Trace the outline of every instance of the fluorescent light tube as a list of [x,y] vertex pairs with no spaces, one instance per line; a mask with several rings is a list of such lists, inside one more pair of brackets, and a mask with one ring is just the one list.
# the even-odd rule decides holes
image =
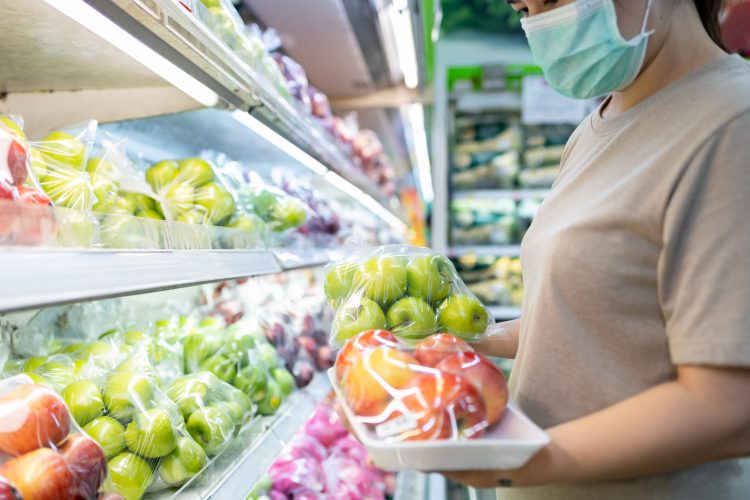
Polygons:
[[363,205],[376,215],[386,222],[390,227],[404,234],[406,233],[407,226],[397,217],[376,200],[353,184],[334,172],[329,171],[324,175],[327,181]]
[[431,171],[431,165],[427,140],[424,117],[424,110],[422,104],[418,103],[408,105],[408,114],[412,136],[415,157],[417,165],[420,188],[424,200],[430,204],[434,200],[434,194]]
[[133,36],[101,13],[81,0],[44,0],[52,7],[80,24],[131,57],[198,102],[207,107],[212,107],[219,103],[218,94]]
[[387,7],[391,23],[393,27],[393,35],[395,39],[399,62],[404,78],[404,85],[409,89],[414,89],[418,87],[419,82],[418,67],[415,42],[410,11],[407,9],[399,10],[394,3]]
[[238,110],[232,113],[233,118],[264,139],[318,175],[322,175],[329,171],[327,167],[297,146],[257,119],[246,112]]

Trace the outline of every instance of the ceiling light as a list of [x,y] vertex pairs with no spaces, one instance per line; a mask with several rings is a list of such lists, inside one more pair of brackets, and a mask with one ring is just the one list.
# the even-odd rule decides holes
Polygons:
[[133,36],[101,13],[81,0],[45,0],[49,5],[94,33],[149,69],[204,106],[212,107],[219,103],[218,94]]
[[422,104],[418,103],[413,103],[406,107],[406,115],[411,135],[411,144],[417,169],[417,175],[420,191],[425,202],[430,203],[434,202],[434,191],[432,182],[431,165],[424,118],[424,110]]
[[393,35],[395,39],[399,63],[404,77],[404,85],[410,89],[418,88],[419,82],[418,67],[415,42],[410,11],[407,9],[403,10],[399,10],[394,3],[388,6],[388,13],[393,29]]

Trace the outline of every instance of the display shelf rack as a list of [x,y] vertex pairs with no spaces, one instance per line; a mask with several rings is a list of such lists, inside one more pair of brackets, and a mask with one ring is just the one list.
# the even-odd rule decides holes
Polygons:
[[[404,218],[397,201],[385,197],[339,148],[332,136],[315,121],[280,96],[264,78],[242,60],[186,7],[187,3],[170,0],[30,0],[26,2],[0,0],[0,45],[11,48],[0,53],[0,86],[8,94],[5,102],[0,104],[0,112],[17,112],[27,117],[27,131],[34,137],[46,131],[92,118],[105,122],[140,118],[204,107],[226,108],[245,115],[250,128],[243,133],[261,137],[340,187],[343,180],[349,195],[370,206],[392,225],[402,227]],[[324,176],[329,171],[341,177]],[[52,106],[59,112],[48,113]]]
[[549,189],[531,189],[505,190],[483,189],[477,190],[455,190],[453,193],[453,199],[510,199],[519,200],[524,199],[543,198],[549,194]]
[[493,315],[495,319],[515,319],[521,317],[521,308],[517,306],[495,306],[491,305],[486,307],[492,316]]
[[187,286],[229,279],[279,272],[281,268],[271,252],[250,250],[156,250],[128,251],[106,250],[51,250],[20,248],[3,248],[1,259],[4,271],[4,278],[0,287],[0,311],[5,312],[100,298],[104,298]]
[[229,448],[210,462],[202,472],[179,490],[166,490],[149,494],[145,498],[149,500],[174,498],[185,499],[214,499],[245,498],[279,454],[285,445],[310,417],[317,405],[330,392],[330,385],[327,378],[324,374],[317,373],[310,384],[303,389],[292,394],[276,415],[258,418],[250,425],[245,427],[233,441]]
[[450,248],[448,253],[452,257],[460,257],[464,255],[473,254],[479,256],[520,256],[520,245],[467,245],[465,246],[454,246]]

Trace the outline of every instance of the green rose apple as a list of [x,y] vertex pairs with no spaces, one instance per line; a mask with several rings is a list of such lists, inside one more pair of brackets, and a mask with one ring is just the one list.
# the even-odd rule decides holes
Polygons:
[[357,297],[352,297],[338,308],[334,318],[332,332],[333,330],[336,343],[340,344],[364,331],[376,329],[385,329],[387,324],[385,315],[379,305],[374,301],[367,298],[357,299]]
[[120,422],[111,417],[106,416],[102,416],[94,419],[84,426],[83,429],[88,435],[99,443],[103,450],[108,461],[109,460],[120,453],[126,448],[125,437],[125,428]]
[[225,408],[213,406],[209,406],[197,410],[192,413],[186,424],[187,431],[204,450],[209,455],[215,455],[232,439],[235,428],[235,422],[231,415]]
[[407,288],[407,263],[405,259],[398,257],[374,257],[365,261],[355,272],[353,279],[355,286],[362,288],[364,296],[378,303],[383,309],[387,308],[405,295]]
[[438,317],[437,317],[440,328],[465,340],[472,340],[486,331],[489,321],[488,312],[484,306],[476,299],[468,295],[452,295],[440,304],[437,311]]
[[159,469],[159,475],[166,484],[172,487],[177,487],[181,486],[198,473],[205,465],[207,461],[207,457],[201,446],[192,439],[187,437],[179,437],[177,440],[177,447],[169,454],[161,459]]
[[163,409],[157,408],[136,413],[132,422],[128,424],[125,434],[125,440],[129,450],[145,458],[158,458],[168,454],[177,446],[176,438],[169,413]]
[[101,389],[93,381],[87,380],[83,380],[69,384],[61,391],[61,395],[67,404],[71,414],[79,426],[84,426],[94,419],[104,414],[106,410],[103,401]]
[[151,484],[153,479],[153,472],[149,464],[143,459],[133,453],[123,452],[108,461],[108,475],[103,489],[106,491],[114,491],[120,494],[127,500],[139,500]]

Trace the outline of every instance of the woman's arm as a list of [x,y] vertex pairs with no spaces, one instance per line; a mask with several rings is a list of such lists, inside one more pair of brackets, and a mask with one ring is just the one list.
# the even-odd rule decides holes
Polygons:
[[680,366],[676,381],[660,385],[603,410],[549,429],[551,443],[521,469],[512,471],[487,471],[444,473],[451,479],[474,487],[487,488],[511,484],[517,486],[633,478],[666,472],[714,460],[750,455],[750,369],[731,369],[694,366]]
[[520,327],[520,319],[513,320],[490,325],[485,336],[480,340],[472,344],[475,350],[483,355],[514,359],[518,349],[518,339]]

